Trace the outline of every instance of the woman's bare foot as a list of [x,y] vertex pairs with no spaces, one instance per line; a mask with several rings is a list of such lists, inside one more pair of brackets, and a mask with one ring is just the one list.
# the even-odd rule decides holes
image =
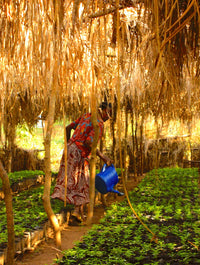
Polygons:
[[82,204],[81,206],[75,206],[75,208],[73,212],[72,211],[72,216],[75,216],[77,219],[82,221],[82,217],[81,208]]

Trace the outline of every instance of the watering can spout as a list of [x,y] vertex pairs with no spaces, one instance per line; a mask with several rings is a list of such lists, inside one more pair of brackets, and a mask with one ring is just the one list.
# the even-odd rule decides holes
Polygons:
[[114,189],[112,189],[112,193],[113,192],[118,194],[118,196],[124,196],[124,193]]

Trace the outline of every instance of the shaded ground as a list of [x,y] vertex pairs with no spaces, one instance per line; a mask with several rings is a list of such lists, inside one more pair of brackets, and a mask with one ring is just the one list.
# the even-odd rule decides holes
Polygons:
[[[57,264],[53,261],[57,257],[61,257],[62,255],[61,251],[57,249],[55,244],[53,238],[49,238],[48,240],[43,242],[39,245],[38,245],[36,249],[30,252],[24,253],[23,256],[19,256],[16,258],[15,265],[48,265]],[[63,229],[62,234],[62,250],[69,249],[73,247],[76,241],[80,241],[83,235],[90,229],[92,225],[88,226],[67,226]],[[92,224],[98,224],[99,220],[104,216],[106,209],[102,204],[97,203],[94,209],[94,215],[93,219]],[[112,193],[106,195],[106,201],[109,207],[113,202],[117,201],[121,201],[125,199],[125,196],[118,196]],[[141,178],[136,181],[132,178],[127,181],[126,187],[127,185],[127,190],[131,190],[136,187]]]

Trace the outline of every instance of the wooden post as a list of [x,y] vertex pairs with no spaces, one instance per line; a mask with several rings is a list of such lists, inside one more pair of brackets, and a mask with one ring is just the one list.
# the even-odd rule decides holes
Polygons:
[[[91,224],[93,216],[94,205],[95,195],[95,185],[96,165],[96,152],[99,136],[99,126],[97,120],[97,106],[96,97],[97,93],[96,88],[94,85],[94,80],[95,76],[94,74],[93,59],[93,55],[91,56],[92,74],[92,84],[91,103],[91,107],[92,113],[91,118],[93,126],[95,133],[92,145],[91,155],[90,164],[90,201],[88,211],[87,225]],[[90,50],[93,50],[93,39],[92,42],[92,49]]]
[[[47,126],[45,138],[44,142],[45,148],[45,179],[44,190],[43,201],[45,210],[47,214],[48,218],[51,222],[54,228],[56,244],[58,248],[61,248],[61,236],[60,229],[57,218],[56,217],[51,207],[50,198],[51,178],[51,158],[50,154],[51,146],[51,137],[54,120],[55,106],[55,90],[56,92],[55,86],[55,82],[53,82],[52,87],[50,98],[49,110],[48,115],[47,122]],[[54,76],[55,74],[56,76],[56,71],[57,65],[55,61],[54,70]]]
[[[53,56],[52,57],[54,58],[53,63],[53,81],[51,85],[50,96],[49,106],[47,120],[47,124],[46,133],[44,141],[45,149],[45,182],[44,187],[43,202],[45,210],[47,214],[48,218],[53,226],[54,230],[56,245],[57,247],[61,249],[61,233],[59,224],[57,219],[52,209],[50,199],[51,177],[51,157],[50,153],[51,147],[51,138],[54,121],[55,110],[56,94],[57,89],[58,85],[58,59],[59,61],[58,52],[59,49],[58,42],[55,41],[54,46]],[[55,4],[55,23],[57,23],[58,27],[57,27],[59,30],[58,9],[58,1],[56,1]],[[54,35],[59,39],[59,35],[58,33]]]
[[6,263],[7,265],[11,265],[14,264],[15,245],[15,241],[14,224],[14,220],[12,204],[12,194],[11,190],[8,176],[2,165],[1,160],[0,162],[0,178],[2,179],[3,189],[5,197],[4,199],[5,201],[6,208],[7,222],[8,240],[7,255],[7,259]]

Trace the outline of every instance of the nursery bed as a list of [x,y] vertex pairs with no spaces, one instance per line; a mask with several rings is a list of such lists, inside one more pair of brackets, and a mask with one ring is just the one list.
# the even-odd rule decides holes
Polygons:
[[[48,220],[46,214],[44,210],[42,198],[44,189],[43,185],[40,187],[36,188],[22,192],[17,195],[13,197],[13,211],[14,215],[15,235],[17,237],[23,236],[24,232],[29,232],[38,228],[42,225]],[[7,242],[6,219],[6,210],[5,206],[4,201],[0,201],[0,214],[1,218],[0,227],[0,246]],[[54,200],[52,199],[51,203],[53,211],[58,214],[63,208],[63,202],[59,200]],[[66,210],[69,209],[69,211],[72,207],[71,205],[67,205]],[[53,191],[53,186],[52,189]]]
[[[42,198],[43,194],[44,188],[43,186],[37,188],[33,188],[30,190],[24,191],[20,193],[13,197],[13,207],[15,230],[15,234],[16,238],[15,243],[15,249],[16,253],[24,252],[26,250],[33,247],[52,233],[52,229],[47,218],[47,216],[44,210]],[[7,245],[7,239],[6,216],[6,212],[5,205],[4,201],[0,201],[0,214],[1,218],[0,227],[0,264],[3,264],[6,259]],[[54,212],[57,213],[56,215],[61,225],[67,222],[69,214],[72,209],[72,205],[67,205],[67,207],[63,209],[63,202],[58,200],[52,200],[51,204]]]
[[[15,255],[21,254],[28,250],[32,250],[36,248],[38,244],[47,239],[48,238],[53,237],[53,229],[49,222],[49,220],[42,225],[29,232],[24,232],[22,236],[16,238],[15,243]],[[70,212],[64,211],[62,212],[56,215],[56,216],[61,227],[61,230],[64,225],[68,223],[69,216]],[[2,265],[6,264],[7,256],[7,245],[6,243],[0,245],[0,265]]]
[[[39,170],[32,171],[30,170],[23,170],[25,171],[21,171],[13,172],[8,174],[9,179],[12,192],[14,193],[18,193],[22,191],[26,190],[34,186],[36,186],[44,183],[44,172]],[[0,200],[4,199],[4,193],[2,189],[2,182],[0,178]]]
[[[32,250],[36,248],[38,244],[39,244],[43,241],[51,237],[53,237],[53,229],[49,222],[49,220],[39,227],[36,227],[35,230],[30,231],[28,232],[24,232],[22,236],[16,238],[15,243],[15,255],[21,254],[28,250]],[[70,211],[63,211],[63,212],[56,214],[59,224],[61,227],[61,229],[68,223]],[[0,265],[2,265],[6,264],[7,256],[7,244],[5,243],[4,245],[4,243],[0,245]]]
[[[129,193],[131,202],[136,212],[151,231],[151,233],[140,223],[131,210],[127,202],[112,205],[99,225],[94,226],[92,230],[72,249],[65,252],[63,258],[57,260],[57,264],[89,264],[137,264],[141,265],[145,264],[194,265],[200,264],[200,216],[198,179],[199,179],[197,168],[188,169],[174,168],[166,168],[151,171],[144,179],[135,190]],[[152,236],[156,234],[157,242]]]
[[[9,177],[12,189],[15,194],[13,194],[13,210],[14,214],[15,234],[16,238],[15,243],[15,250],[16,254],[25,252],[28,249],[34,248],[37,244],[51,235],[53,231],[48,221],[46,214],[44,210],[42,198],[44,190],[43,184],[44,178],[44,172],[40,171],[23,171],[19,172],[10,173]],[[7,247],[7,237],[6,214],[5,202],[0,200],[0,214],[1,218],[0,227],[0,265],[4,264],[6,259]],[[68,224],[69,215],[74,206],[68,205],[64,209],[63,202],[59,200],[53,200],[52,198],[51,203],[54,212],[55,212],[60,224]],[[116,169],[119,176],[122,169]],[[52,173],[52,178],[55,179],[56,173]],[[53,186],[51,187],[51,194],[53,190]],[[40,188],[35,186],[40,185]],[[95,172],[98,173],[99,169]]]

